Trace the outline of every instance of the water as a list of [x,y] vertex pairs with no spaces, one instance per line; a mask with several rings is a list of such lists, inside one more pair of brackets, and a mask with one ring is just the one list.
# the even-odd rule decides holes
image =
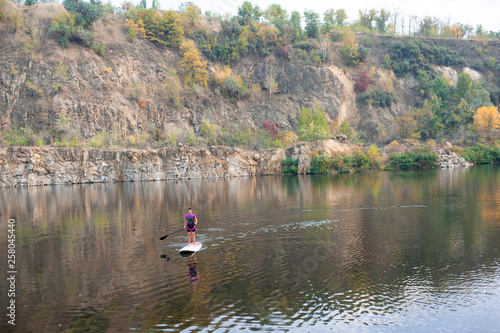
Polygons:
[[[7,299],[2,295],[0,331],[31,332],[224,332],[228,331],[363,332],[500,332],[500,165],[471,168],[420,172],[370,172],[350,175],[240,178],[225,180],[201,180],[59,186],[0,190],[2,223],[0,227],[2,253],[6,252],[6,219],[15,217],[17,225],[17,324],[14,330],[3,321]],[[159,237],[182,228],[183,215],[190,205],[199,219],[197,239],[204,247],[195,257],[181,258],[177,251],[188,241],[184,230],[159,241]],[[0,271],[6,272],[6,259],[0,259]],[[1,279],[1,293],[5,295],[5,279]]]

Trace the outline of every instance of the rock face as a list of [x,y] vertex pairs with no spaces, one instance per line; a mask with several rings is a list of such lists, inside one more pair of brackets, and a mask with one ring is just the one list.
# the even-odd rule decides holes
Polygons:
[[167,148],[156,150],[126,150],[122,151],[91,148],[27,147],[0,147],[0,187],[15,187],[60,184],[67,184],[127,181],[151,181],[172,179],[215,178],[262,175],[273,175],[281,173],[281,161],[286,157],[299,159],[299,173],[309,173],[312,151],[320,151],[331,156],[340,153],[345,153],[355,150],[355,146],[331,139],[312,143],[300,143],[293,147],[286,149],[281,148],[256,151],[245,150],[236,148],[216,146],[199,148],[191,147]]
[[438,158],[438,165],[442,168],[465,167],[472,166],[473,164],[460,157],[459,155],[454,152],[452,152],[448,149],[447,148],[443,149],[439,149],[437,150]]
[[285,155],[284,149],[277,149],[255,152],[226,147],[200,148],[186,148],[137,151],[132,150],[118,151],[88,148],[9,147],[0,149],[0,187],[43,185],[125,181],[146,181],[172,179],[207,178],[275,174],[280,172],[281,162]]

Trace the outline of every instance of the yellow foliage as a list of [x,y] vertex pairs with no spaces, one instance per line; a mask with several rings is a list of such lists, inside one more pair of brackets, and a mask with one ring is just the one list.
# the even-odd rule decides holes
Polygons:
[[144,38],[146,37],[146,33],[143,21],[142,19],[138,19],[136,23],[134,21],[130,19],[126,19],[125,27],[128,29],[127,38],[128,39],[132,42],[134,42],[138,37],[142,37]]
[[208,79],[207,62],[201,60],[201,55],[197,48],[192,40],[186,40],[181,46],[180,48],[183,53],[183,57],[179,64],[184,70],[184,80],[186,84],[191,87],[197,84],[205,88],[207,87],[208,83]]
[[100,71],[103,73],[107,73],[111,72],[113,68],[107,67],[104,68]]
[[227,78],[231,76],[232,74],[232,69],[228,66],[221,67],[217,65],[213,74],[214,79],[216,83],[220,86],[224,86],[223,85]]
[[285,131],[287,132],[279,132],[276,139],[277,140],[281,141],[284,146],[287,147],[293,145],[297,143],[299,138],[294,132],[290,131]]
[[500,115],[497,107],[492,106],[488,107],[484,106],[479,108],[474,116],[474,125],[478,133],[483,137],[490,135],[500,127]]

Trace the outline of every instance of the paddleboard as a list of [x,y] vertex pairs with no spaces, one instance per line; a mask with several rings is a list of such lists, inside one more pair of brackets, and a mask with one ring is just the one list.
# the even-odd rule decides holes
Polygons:
[[192,254],[200,250],[202,246],[202,244],[197,242],[196,243],[187,245],[182,248],[179,252],[182,255],[187,255]]

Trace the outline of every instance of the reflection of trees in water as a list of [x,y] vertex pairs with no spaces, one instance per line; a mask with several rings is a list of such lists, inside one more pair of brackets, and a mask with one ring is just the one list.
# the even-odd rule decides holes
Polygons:
[[[129,329],[140,322],[143,329],[151,328],[160,323],[177,323],[193,316],[199,325],[206,325],[231,304],[237,314],[251,314],[265,324],[276,310],[290,316],[309,307],[324,305],[325,309],[355,309],[352,299],[360,301],[363,294],[377,292],[376,288],[386,285],[394,285],[390,291],[395,299],[404,295],[404,283],[394,283],[414,274],[413,267],[426,267],[418,274],[436,286],[445,286],[448,278],[490,263],[498,257],[494,235],[486,231],[498,229],[499,167],[488,167],[420,172],[370,172],[355,174],[286,177],[259,177],[196,181],[171,181],[152,183],[37,187],[26,189],[7,189],[0,191],[2,215],[18,219],[19,275],[23,304],[37,304],[35,308],[19,309],[21,319],[37,315],[38,320],[23,324],[32,331],[54,328],[55,322],[80,323]],[[226,229],[223,236],[233,237],[224,245],[205,251],[196,269],[203,271],[203,282],[196,286],[196,292],[186,283],[174,291],[169,285],[176,285],[178,276],[186,277],[186,266],[157,261],[164,243],[157,238],[182,226],[182,214],[189,205],[200,214],[200,235],[206,234],[209,227],[220,226]],[[276,228],[240,239],[233,238],[245,230],[256,230],[265,224]],[[297,228],[279,228],[296,222],[329,220],[326,224]],[[78,315],[67,313],[67,308],[93,309]],[[130,304],[138,304],[138,310],[131,310]],[[196,323],[187,321],[183,327],[188,327]],[[156,278],[157,292],[152,286]]]

